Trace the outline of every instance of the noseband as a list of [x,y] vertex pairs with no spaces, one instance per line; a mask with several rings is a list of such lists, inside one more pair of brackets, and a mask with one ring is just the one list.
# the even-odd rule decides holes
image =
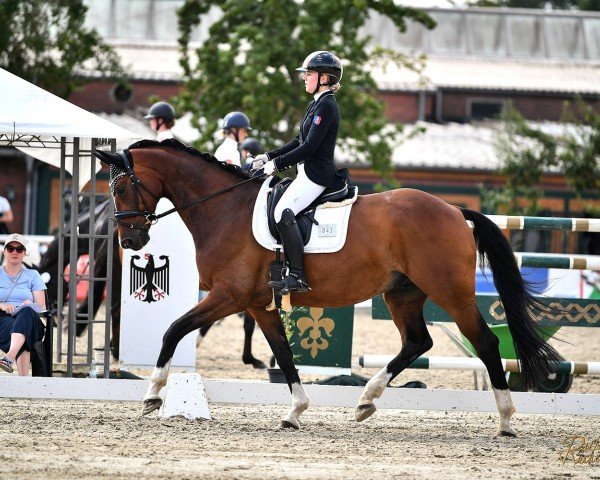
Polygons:
[[[146,187],[143,184],[135,174],[130,160],[132,156],[128,148],[124,150],[117,152],[123,161],[126,170],[120,170],[119,174],[111,179],[111,193],[115,198],[114,186],[115,182],[121,177],[127,175],[129,176],[137,210],[132,210],[116,211],[114,220],[117,224],[129,229],[138,230],[141,232],[148,232],[151,226],[158,222],[159,219],[172,213],[180,211],[203,202],[230,191],[252,180],[262,177],[266,175],[262,169],[255,171],[250,178],[211,194],[205,196],[176,208],[175,207],[160,214],[150,210],[147,203],[139,190],[143,190],[158,201],[161,197],[153,193]],[[146,219],[144,225],[137,225],[130,223],[123,222],[123,219],[134,217],[141,216]],[[140,199],[146,209],[140,209],[139,205]]]

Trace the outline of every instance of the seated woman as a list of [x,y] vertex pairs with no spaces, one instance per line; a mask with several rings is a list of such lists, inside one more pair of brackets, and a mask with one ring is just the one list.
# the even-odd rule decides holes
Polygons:
[[41,340],[43,333],[43,326],[39,318],[38,313],[45,309],[45,284],[36,270],[30,270],[23,266],[23,261],[26,254],[25,238],[19,234],[12,234],[7,237],[4,249],[5,263],[0,269],[0,349],[8,353],[0,359],[0,368],[8,373],[12,373],[15,361],[19,375],[24,376],[28,375],[30,362],[30,352],[35,342]]

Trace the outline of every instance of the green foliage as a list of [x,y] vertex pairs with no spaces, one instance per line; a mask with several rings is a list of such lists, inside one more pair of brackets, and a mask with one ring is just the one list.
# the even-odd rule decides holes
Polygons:
[[[535,215],[540,211],[539,202],[543,195],[542,185],[542,176],[544,172],[561,170],[579,198],[585,194],[600,197],[600,115],[579,100],[574,111],[580,113],[576,116],[570,104],[565,104],[563,120],[571,123],[565,123],[562,133],[555,137],[529,125],[520,113],[510,106],[503,116],[503,128],[497,138],[496,150],[501,161],[500,173],[506,175],[506,183],[504,188],[482,191],[483,207],[488,212],[502,211],[502,213]],[[527,201],[524,208],[521,203],[523,199]]]
[[468,6],[489,7],[529,8],[540,9],[545,8],[546,4],[550,4],[553,9],[570,9],[589,10],[596,11],[600,10],[600,0],[478,0],[474,1],[468,2]]
[[98,32],[84,28],[84,22],[87,9],[82,0],[1,0],[0,5],[0,67],[65,99],[77,87],[83,84],[83,79],[77,75],[81,70],[84,63],[104,77],[123,81],[123,73],[119,63],[119,59],[113,49],[103,44]]
[[[340,0],[333,2],[314,0],[299,2],[292,0],[187,0],[179,11],[181,64],[185,72],[185,90],[175,101],[180,111],[192,111],[194,126],[201,131],[196,147],[213,152],[219,139],[214,136],[219,130],[218,121],[231,111],[242,110],[248,115],[259,139],[269,149],[291,140],[296,133],[310,97],[304,90],[303,81],[295,70],[309,53],[316,50],[331,50],[343,60],[345,68],[341,91],[337,95],[342,118],[338,144],[349,158],[371,164],[389,184],[392,180],[391,151],[402,139],[402,127],[387,125],[383,103],[375,97],[376,83],[366,69],[368,62],[385,58],[415,70],[422,68],[423,58],[412,59],[381,49],[368,53],[366,47],[368,39],[359,36],[359,30],[366,20],[371,9],[391,18],[401,31],[406,30],[406,20],[418,22],[431,29],[435,25],[432,19],[422,12],[397,5],[391,0]],[[223,16],[209,28],[210,37],[190,56],[189,49],[192,29],[198,24],[201,16],[215,5],[223,11]]]

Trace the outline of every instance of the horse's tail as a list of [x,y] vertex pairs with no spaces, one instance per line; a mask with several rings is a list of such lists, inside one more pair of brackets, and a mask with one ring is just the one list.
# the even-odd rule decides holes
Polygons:
[[542,339],[538,332],[540,328],[534,321],[536,313],[545,312],[551,310],[535,298],[530,284],[522,277],[510,244],[497,225],[481,213],[467,209],[461,208],[463,216],[474,224],[474,236],[476,240],[481,265],[483,265],[486,257],[494,277],[494,283],[505,311],[509,328],[521,366],[525,388],[531,388],[535,386],[550,373],[549,361],[559,361],[563,359],[555,349]]

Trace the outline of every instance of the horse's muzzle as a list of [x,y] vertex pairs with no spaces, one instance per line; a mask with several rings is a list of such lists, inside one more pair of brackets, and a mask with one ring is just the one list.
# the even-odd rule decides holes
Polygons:
[[129,236],[124,238],[120,241],[120,244],[123,249],[132,249],[138,251],[146,245],[150,239],[149,234],[146,230],[138,230],[136,235]]

